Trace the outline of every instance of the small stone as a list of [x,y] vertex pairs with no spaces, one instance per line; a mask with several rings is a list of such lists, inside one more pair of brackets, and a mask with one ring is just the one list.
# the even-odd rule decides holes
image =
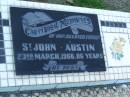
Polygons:
[[98,94],[97,97],[101,97],[103,96]]
[[35,96],[39,96],[39,93],[34,93]]
[[124,89],[128,88],[126,84],[121,85],[120,87]]
[[71,93],[71,90],[67,90],[67,93]]
[[72,0],[66,0],[67,3],[73,4],[75,2]]
[[14,94],[10,94],[10,97],[16,97],[16,95]]
[[113,86],[113,89],[116,90],[116,88],[117,87]]
[[[56,97],[58,97],[58,95],[53,96]],[[41,97],[43,97],[42,95]]]
[[105,90],[107,90],[107,87],[104,87]]
[[29,95],[27,94],[23,94],[22,93],[23,97],[27,97]]

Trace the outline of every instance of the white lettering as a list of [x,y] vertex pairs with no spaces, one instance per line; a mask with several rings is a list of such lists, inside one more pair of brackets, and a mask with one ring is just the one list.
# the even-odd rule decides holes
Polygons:
[[66,49],[64,50],[69,51],[85,51],[90,52],[91,51],[95,51],[95,49],[94,44],[66,44]]

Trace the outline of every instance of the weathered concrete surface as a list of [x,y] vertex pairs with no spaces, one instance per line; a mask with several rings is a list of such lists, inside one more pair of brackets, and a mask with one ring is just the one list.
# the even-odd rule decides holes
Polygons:
[[42,2],[55,4],[66,4],[66,0],[33,0],[31,1],[35,1],[38,2],[36,1]]

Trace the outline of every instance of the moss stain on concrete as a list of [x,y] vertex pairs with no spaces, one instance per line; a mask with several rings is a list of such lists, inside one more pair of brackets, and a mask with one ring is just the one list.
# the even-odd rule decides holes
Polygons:
[[[102,8],[105,9],[110,10],[114,10],[125,11],[130,12],[130,0],[103,0],[104,2],[105,7]],[[69,5],[72,4],[70,5],[83,6],[79,4],[78,5],[76,4],[69,3],[69,1],[72,2],[72,0],[32,0],[35,1],[46,2],[50,3],[59,4],[63,4],[67,5],[65,4]],[[88,7],[90,6],[87,6],[87,3],[85,7]],[[80,0],[78,1],[83,1],[81,0]]]

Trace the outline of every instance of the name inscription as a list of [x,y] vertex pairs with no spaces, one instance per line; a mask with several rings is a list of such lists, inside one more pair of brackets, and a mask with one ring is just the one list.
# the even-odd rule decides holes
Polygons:
[[[39,43],[34,44],[32,43],[23,43],[22,46],[22,50],[24,51],[28,51],[26,52],[31,51],[57,51],[58,46],[55,45],[57,44],[53,44],[45,43],[47,44]],[[94,44],[66,44],[65,47],[64,51],[87,51],[85,52],[95,51],[95,47]]]

